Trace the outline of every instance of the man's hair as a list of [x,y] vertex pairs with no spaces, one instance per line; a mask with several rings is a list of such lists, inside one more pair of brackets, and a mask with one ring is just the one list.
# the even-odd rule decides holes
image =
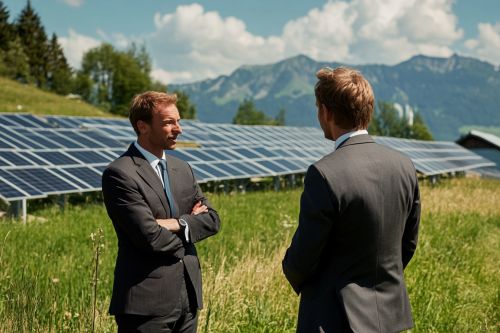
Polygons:
[[139,135],[139,131],[137,125],[137,121],[141,120],[151,125],[152,114],[155,109],[160,106],[166,106],[177,103],[177,94],[170,94],[162,92],[148,91],[134,96],[131,103],[129,111],[129,118],[130,122],[134,129],[137,135]]
[[340,67],[333,69],[327,67],[320,70],[316,73],[318,80],[315,86],[315,95],[319,107],[323,104],[329,112],[333,112],[336,125],[343,129],[367,129],[374,109],[374,95],[371,87],[368,81],[363,77],[359,71],[345,67]]

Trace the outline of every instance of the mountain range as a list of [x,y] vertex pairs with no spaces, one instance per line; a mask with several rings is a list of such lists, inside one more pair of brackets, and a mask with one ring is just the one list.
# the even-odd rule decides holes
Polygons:
[[314,92],[315,72],[323,66],[335,67],[345,65],[360,70],[372,85],[377,101],[384,101],[398,104],[398,109],[418,111],[423,117],[436,140],[456,140],[459,136],[459,129],[464,127],[485,126],[500,127],[500,108],[498,100],[500,92],[500,69],[489,63],[475,59],[454,55],[448,58],[440,58],[424,56],[416,56],[404,62],[392,66],[375,64],[363,65],[352,65],[328,62],[318,62],[304,55],[299,55],[273,64],[263,65],[242,66],[230,74],[189,84],[169,85],[169,91],[178,90],[186,92],[197,109],[200,121],[230,123],[243,99],[252,99],[257,107],[271,117],[276,116],[280,109],[284,108],[286,112],[286,125],[295,126],[317,126]]

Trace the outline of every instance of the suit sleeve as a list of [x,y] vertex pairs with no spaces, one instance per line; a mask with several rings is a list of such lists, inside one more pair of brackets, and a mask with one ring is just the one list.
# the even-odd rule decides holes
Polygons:
[[122,231],[135,247],[146,252],[163,253],[176,256],[181,259],[184,255],[184,249],[182,241],[178,236],[164,228],[160,227],[156,221],[149,206],[145,201],[135,181],[122,170],[114,168],[109,168],[104,171],[102,179],[102,188],[104,200],[108,213],[118,231]]
[[220,219],[216,211],[205,196],[197,183],[191,168],[189,167],[191,179],[190,179],[193,192],[192,199],[192,205],[199,201],[208,208],[208,212],[196,215],[186,214],[179,216],[188,224],[189,230],[189,242],[195,243],[215,234],[219,231],[220,225]]
[[419,224],[420,220],[421,208],[419,188],[418,184],[418,180],[416,180],[412,203],[412,207],[407,219],[403,235],[402,244],[402,253],[403,267],[405,268],[410,261],[413,256],[417,246]]
[[299,220],[299,225],[293,237],[291,244],[286,253],[282,263],[283,271],[286,277],[298,295],[306,282],[315,272],[319,264],[320,258],[327,242],[330,237],[330,233],[332,229],[332,221],[334,214],[334,208],[332,202],[331,190],[323,176],[317,168],[313,165],[308,170],[305,178],[304,189],[301,198]]

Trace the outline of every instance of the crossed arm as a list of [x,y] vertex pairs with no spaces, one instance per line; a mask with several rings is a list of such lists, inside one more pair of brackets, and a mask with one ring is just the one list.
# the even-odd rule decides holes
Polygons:
[[[178,219],[170,218],[172,219],[158,219],[156,220],[159,225],[174,233],[181,231],[181,227]],[[192,210],[191,215],[196,215],[209,212],[208,211],[208,207],[207,206],[202,204],[200,200],[193,206]]]

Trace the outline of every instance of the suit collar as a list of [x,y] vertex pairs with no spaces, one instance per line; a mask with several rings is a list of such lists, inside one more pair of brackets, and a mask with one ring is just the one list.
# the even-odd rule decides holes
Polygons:
[[337,150],[347,146],[361,144],[370,143],[374,143],[373,139],[370,135],[366,134],[361,134],[363,135],[359,135],[351,137],[346,140],[337,147]]

